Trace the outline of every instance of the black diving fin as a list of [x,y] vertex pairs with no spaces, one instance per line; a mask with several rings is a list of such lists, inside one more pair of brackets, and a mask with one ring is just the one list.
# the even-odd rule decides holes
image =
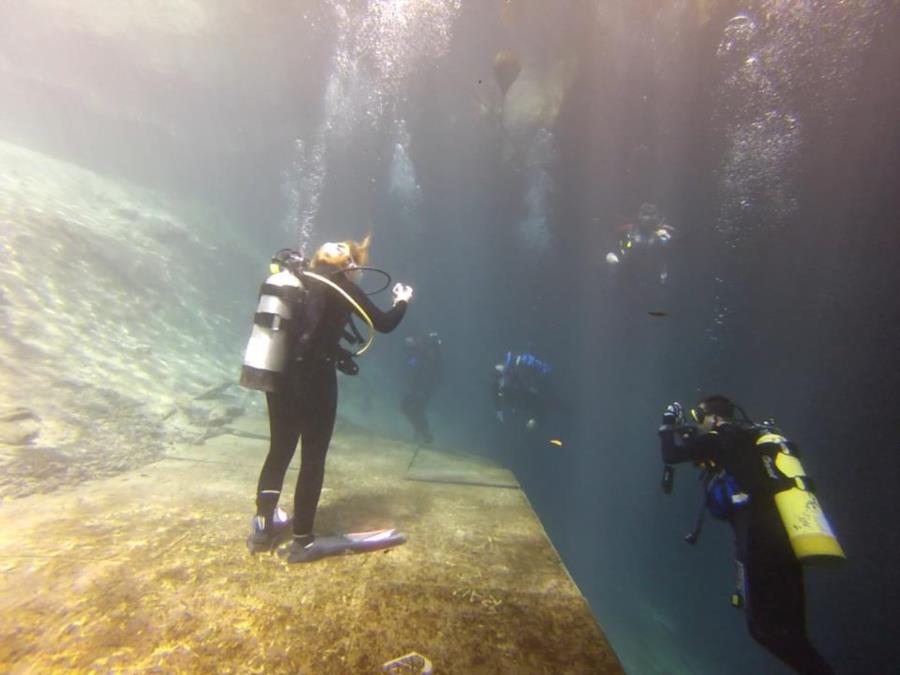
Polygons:
[[384,529],[365,532],[350,533],[328,536],[316,536],[310,541],[294,540],[290,547],[286,547],[278,553],[290,563],[305,562],[312,562],[328,556],[381,550],[405,543],[406,539],[405,535],[393,529]]

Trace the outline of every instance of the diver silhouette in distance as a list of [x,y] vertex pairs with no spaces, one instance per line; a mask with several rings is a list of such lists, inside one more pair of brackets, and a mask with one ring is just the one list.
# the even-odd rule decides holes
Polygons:
[[431,444],[433,437],[426,414],[426,408],[440,382],[441,374],[441,339],[437,332],[431,332],[425,335],[407,337],[404,341],[405,360],[407,380],[406,389],[402,401],[402,412],[413,427],[415,442],[427,445]]

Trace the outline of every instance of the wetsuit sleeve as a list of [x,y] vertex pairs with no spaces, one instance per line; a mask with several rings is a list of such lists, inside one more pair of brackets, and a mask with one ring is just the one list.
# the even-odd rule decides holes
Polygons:
[[[355,284],[351,282],[346,285],[346,290],[371,318],[373,325],[378,332],[384,333],[388,333],[394,330],[399,324],[405,314],[408,304],[406,301],[400,301],[388,311],[383,311],[375,305],[363,291]],[[357,313],[355,309],[353,313]]]
[[663,463],[674,464],[692,461],[696,462],[712,460],[716,461],[720,459],[721,449],[721,444],[717,434],[713,432],[694,437],[686,436],[677,429],[664,427],[659,431]]

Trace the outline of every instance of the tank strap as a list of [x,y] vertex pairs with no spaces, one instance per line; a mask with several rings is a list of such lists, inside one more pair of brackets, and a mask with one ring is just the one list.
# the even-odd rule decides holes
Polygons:
[[764,466],[771,479],[768,486],[768,492],[774,494],[795,488],[808,492],[815,492],[812,479],[805,475],[790,476],[785,474],[778,466],[777,458],[783,453],[790,457],[797,457],[796,445],[781,435],[768,432],[763,432],[755,441],[757,449],[761,452],[761,457]]
[[287,302],[292,302],[300,298],[305,291],[302,287],[290,286],[283,286],[266,283],[263,283],[260,290],[259,296],[268,295],[277,297]]
[[264,328],[275,329],[277,324],[277,330],[287,330],[293,325],[294,321],[291,319],[285,319],[277,315],[266,312],[258,312],[254,314],[253,324]]
[[797,476],[792,479],[793,487],[799,488],[800,490],[810,492],[814,492],[815,490],[813,482],[809,477],[805,476]]

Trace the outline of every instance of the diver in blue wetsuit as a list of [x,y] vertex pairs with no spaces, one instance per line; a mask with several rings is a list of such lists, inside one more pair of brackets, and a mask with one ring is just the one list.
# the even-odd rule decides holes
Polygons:
[[[705,398],[691,412],[696,425],[686,425],[681,404],[673,403],[666,408],[659,432],[664,466],[663,491],[671,492],[675,464],[690,461],[703,468],[701,477],[705,492],[705,507],[713,516],[729,522],[734,531],[738,572],[738,587],[732,597],[732,605],[745,609],[748,628],[752,637],[782,661],[799,672],[812,675],[829,674],[833,671],[807,637],[804,582],[801,559],[843,558],[843,553],[826,523],[796,456],[796,447],[781,436],[770,422],[759,424],[735,417],[736,404],[719,395]],[[805,536],[788,535],[798,527],[787,528],[791,517],[807,523]],[[702,520],[702,511],[696,529],[685,539],[692,544],[696,542]],[[812,519],[823,525],[813,532]],[[790,513],[796,508],[803,513]]]
[[552,372],[550,365],[529,353],[507,352],[504,361],[495,366],[492,387],[495,414],[500,422],[507,423],[523,424],[527,430],[532,431],[542,422],[548,413],[552,397],[550,377]]

